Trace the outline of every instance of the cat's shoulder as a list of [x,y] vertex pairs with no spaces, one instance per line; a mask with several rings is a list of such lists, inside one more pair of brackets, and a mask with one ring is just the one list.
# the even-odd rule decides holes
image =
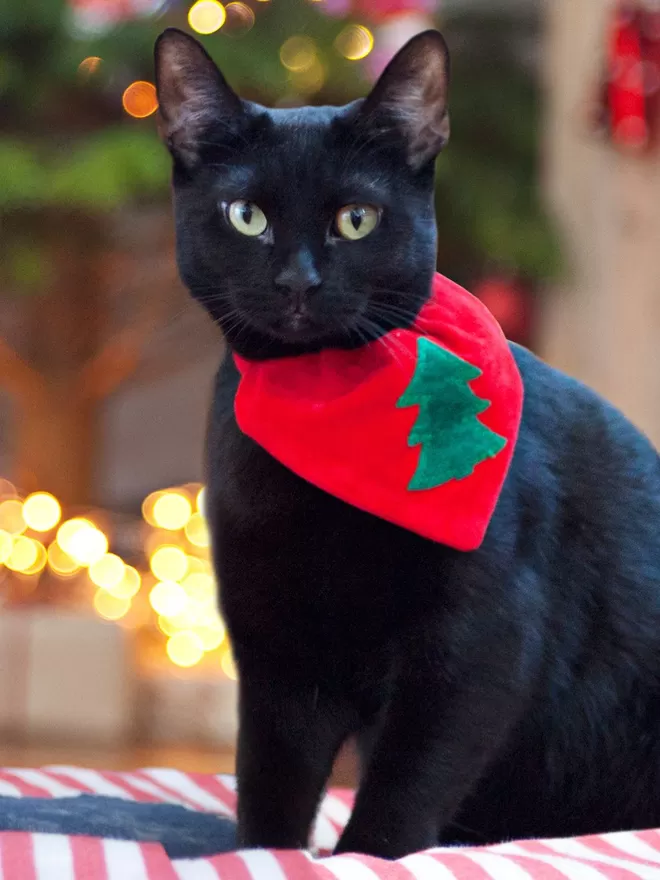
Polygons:
[[545,442],[558,451],[581,450],[593,454],[608,453],[616,458],[631,454],[656,464],[657,452],[648,438],[618,409],[598,393],[580,381],[553,367],[522,346],[510,342],[511,349],[522,378],[524,390],[523,419],[521,429],[521,439],[534,443]]

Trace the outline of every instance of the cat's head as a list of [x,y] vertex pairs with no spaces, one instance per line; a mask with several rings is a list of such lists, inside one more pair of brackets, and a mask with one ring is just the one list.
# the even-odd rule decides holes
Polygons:
[[434,161],[449,135],[447,104],[450,56],[442,36],[434,30],[417,35],[394,57],[366,98],[343,107],[270,109],[239,99],[198,41],[179,30],[165,30],[156,44],[156,69],[162,135],[174,159],[173,182],[179,269],[184,282],[219,324],[233,348],[248,357],[278,356],[330,346],[352,346],[412,321],[428,296],[436,259],[436,237],[433,198]]

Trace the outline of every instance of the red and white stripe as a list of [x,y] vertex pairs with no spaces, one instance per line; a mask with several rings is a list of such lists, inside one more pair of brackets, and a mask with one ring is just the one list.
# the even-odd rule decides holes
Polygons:
[[[171,861],[159,844],[38,833],[0,832],[0,880],[660,880],[660,830],[608,834],[568,840],[523,841],[481,848],[448,849],[439,847],[392,863],[356,854],[315,858],[304,852],[245,851],[206,858]],[[187,774],[171,769],[151,769],[129,772],[109,772],[67,767],[52,767],[41,770],[7,769],[0,771],[0,796],[58,798],[90,793],[144,802],[173,803],[190,809],[234,817],[237,791],[233,777]],[[314,851],[331,851],[350,815],[352,796],[346,791],[329,791],[320,810],[315,829]]]

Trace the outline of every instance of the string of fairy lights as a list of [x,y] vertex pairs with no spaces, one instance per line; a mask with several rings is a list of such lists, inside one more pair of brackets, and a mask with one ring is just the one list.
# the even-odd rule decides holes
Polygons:
[[[280,62],[287,71],[291,86],[295,91],[303,96],[308,96],[318,91],[324,84],[327,72],[317,44],[310,36],[294,33],[281,46],[279,52]],[[247,33],[256,23],[255,10],[240,0],[233,0],[225,5],[218,0],[196,0],[188,10],[188,24],[193,31],[201,35],[210,35],[224,29],[235,35]],[[334,42],[334,49],[348,61],[358,61],[367,57],[374,47],[374,36],[368,28],[360,24],[347,24],[339,33]],[[159,108],[155,85],[150,81],[138,80],[127,86],[122,95],[122,106],[128,115],[139,119],[151,116]],[[79,72],[86,77],[94,75],[104,62],[99,56],[90,56],[83,59],[79,66]],[[258,4],[271,2],[271,0],[257,0]],[[310,0],[322,4],[325,0]]]
[[102,511],[67,518],[58,499],[48,492],[35,492],[22,499],[9,481],[0,479],[0,586],[7,576],[19,583],[19,597],[35,593],[44,577],[52,579],[70,595],[74,595],[73,585],[82,589],[76,592],[101,617],[136,630],[148,630],[158,635],[158,643],[165,658],[178,667],[193,667],[207,660],[216,660],[226,676],[235,680],[236,674],[225,627],[217,611],[217,588],[210,559],[208,530],[203,511],[205,489],[198,483],[152,492],[142,503],[143,532],[142,565],[131,566],[117,552],[110,552],[112,531],[105,523]]

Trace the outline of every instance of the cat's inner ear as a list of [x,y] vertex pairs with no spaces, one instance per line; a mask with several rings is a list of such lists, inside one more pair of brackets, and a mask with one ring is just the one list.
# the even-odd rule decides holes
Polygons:
[[201,142],[214,130],[229,133],[238,126],[239,119],[243,114],[243,106],[239,98],[226,82],[215,63],[197,40],[178,29],[170,28],[162,33],[156,42],[155,55],[156,83],[159,103],[161,136],[174,156],[188,166],[194,165],[198,159]]
[[428,30],[415,36],[394,56],[363,103],[359,114],[364,125],[376,134],[398,133],[403,140],[408,163],[416,171],[438,155],[447,143],[450,130],[448,108],[448,98],[450,75],[450,56],[445,40],[438,31]]

